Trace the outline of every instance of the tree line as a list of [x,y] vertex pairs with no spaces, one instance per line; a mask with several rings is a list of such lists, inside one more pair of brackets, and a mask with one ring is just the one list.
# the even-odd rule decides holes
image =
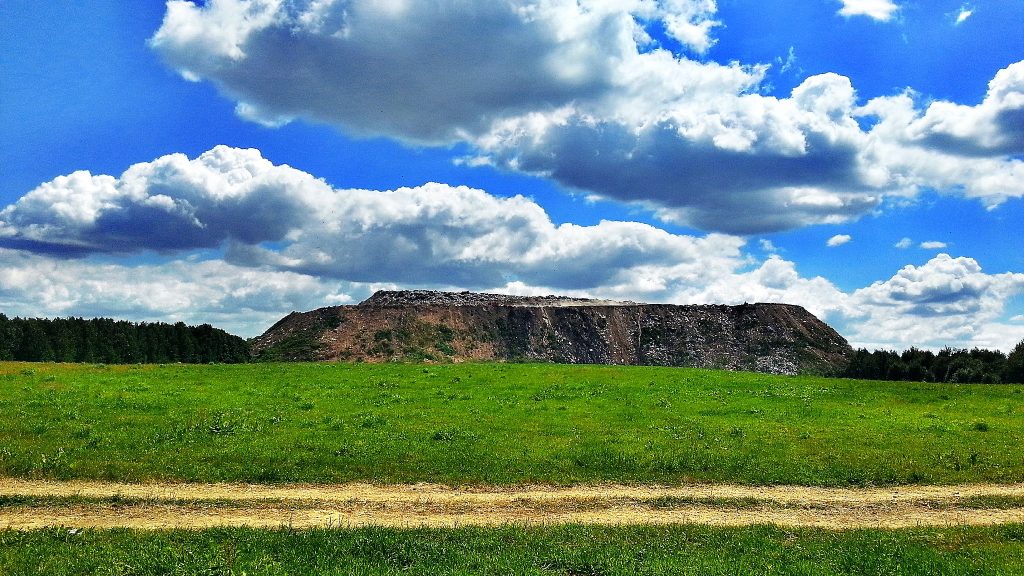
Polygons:
[[188,326],[181,322],[175,324],[159,323],[136,323],[105,318],[92,319],[74,318],[53,319],[8,317],[0,313],[0,360],[123,364],[142,363],[234,363],[247,362],[250,356],[248,343],[244,339],[208,325]]
[[[9,318],[0,312],[0,360],[123,364],[142,363],[239,363],[252,360],[248,341],[207,324],[189,326],[183,323],[137,323],[106,318]],[[873,380],[963,383],[1024,383],[1024,340],[1007,355],[998,350],[946,348],[938,352],[914,348],[904,351],[857,349],[840,377]]]
[[877,380],[962,383],[1024,383],[1024,340],[1007,355],[1002,352],[976,348],[971,350],[946,348],[936,353],[926,350],[912,348],[901,353],[889,350],[876,350],[858,349],[854,354],[849,365],[840,376],[850,378]]

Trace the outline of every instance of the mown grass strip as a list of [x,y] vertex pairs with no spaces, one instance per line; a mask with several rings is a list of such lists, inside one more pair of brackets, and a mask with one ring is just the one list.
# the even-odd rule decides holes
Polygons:
[[705,482],[847,486],[1024,481],[1024,433],[1019,420],[1023,386],[871,382],[671,368],[497,364],[436,365],[282,364],[194,366],[103,366],[0,363],[0,475],[25,478],[219,482],[348,482],[476,484],[682,483]]
[[228,529],[153,532],[52,529],[22,533],[0,531],[0,573],[64,575],[97,574],[129,574],[140,576],[163,574],[270,575],[297,574],[312,575],[453,575],[476,574],[529,575],[775,575],[1007,575],[1024,573],[1024,525],[1007,525],[998,527],[930,529],[831,531],[760,526],[732,529],[693,526],[625,527],[568,526],[437,529],[274,530]]

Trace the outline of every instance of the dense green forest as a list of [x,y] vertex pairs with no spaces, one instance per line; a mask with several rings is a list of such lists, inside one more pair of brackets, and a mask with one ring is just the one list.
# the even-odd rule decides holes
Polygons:
[[209,325],[187,326],[183,323],[135,323],[104,318],[94,319],[70,318],[63,319],[13,318],[0,314],[0,360],[102,363],[208,363],[212,362],[229,363],[245,362],[249,360],[249,346],[245,340]]
[[877,380],[962,383],[1024,383],[1024,340],[1008,356],[1002,352],[976,348],[971,350],[946,348],[936,353],[926,350],[912,348],[902,353],[886,350],[870,351],[861,348],[855,352],[847,369],[841,377]]

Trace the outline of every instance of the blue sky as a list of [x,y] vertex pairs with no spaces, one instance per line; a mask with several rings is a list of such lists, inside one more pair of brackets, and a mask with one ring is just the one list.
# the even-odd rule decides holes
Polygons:
[[856,346],[980,346],[1007,349],[1024,338],[1024,251],[1019,231],[1024,209],[1024,1],[918,2],[895,0],[812,0],[807,2],[682,0],[456,2],[452,0],[241,0],[57,3],[0,1],[0,231],[0,309],[10,315],[103,315],[142,320],[210,322],[247,336],[258,334],[286,312],[360,300],[379,288],[414,287],[580,295],[675,303],[782,301],[801,304],[839,328]]

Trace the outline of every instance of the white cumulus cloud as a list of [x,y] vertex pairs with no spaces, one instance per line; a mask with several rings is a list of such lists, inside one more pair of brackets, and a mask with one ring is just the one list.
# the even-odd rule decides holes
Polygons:
[[954,25],[959,25],[964,22],[974,14],[974,9],[972,6],[964,4],[957,12],[954,17]]
[[1000,153],[1018,155],[1024,152],[1024,60],[1010,65],[999,71],[989,83],[986,95],[978,106],[968,106],[946,101],[934,101],[921,113],[914,110],[912,100],[906,95],[877,100],[877,106],[886,108],[879,116],[895,124],[886,127],[889,134],[905,143],[954,155],[969,156],[989,156]]
[[[523,196],[499,197],[477,189],[436,184],[386,191],[338,189],[307,173],[270,162],[257,151],[219,146],[193,159],[177,153],[132,166],[119,176],[75,173],[46,182],[0,212],[0,309],[8,314],[110,316],[140,320],[209,322],[246,336],[260,333],[286,312],[359,301],[380,287],[424,287],[524,293],[550,293],[668,303],[786,302],[802,305],[820,317],[838,323],[855,344],[892,347],[986,346],[1007,349],[1024,337],[1024,325],[1000,321],[1009,300],[1024,292],[1024,274],[987,274],[975,260],[939,254],[921,266],[906,266],[889,279],[846,293],[825,278],[801,276],[795,264],[774,253],[762,260],[745,253],[746,239],[722,234],[678,235],[644,223],[607,221],[588,226],[554,224],[541,206]],[[119,261],[118,256],[143,253],[150,256]],[[762,241],[763,252],[775,247]]]
[[9,316],[20,315],[25,317],[100,316],[139,321],[185,322],[191,324],[209,323],[245,337],[256,336],[289,311],[310,309],[328,305],[349,303],[368,295],[372,287],[320,279],[301,274],[236,266],[217,259],[198,261],[186,259],[154,264],[132,265],[121,263],[55,259],[46,255],[0,248],[0,309]]
[[898,10],[900,8],[890,0],[840,0],[843,6],[838,13],[846,17],[855,16],[866,16],[879,21],[889,21]]
[[[1024,273],[986,274],[974,259],[940,254],[921,266],[908,265],[891,278],[855,291],[850,295],[850,309],[857,320],[853,324],[852,340],[869,345],[936,347],[947,345],[971,346],[978,345],[1008,349],[1024,337],[1024,328],[998,322],[1009,300],[1024,292]],[[998,342],[993,341],[993,334],[1003,334]]]
[[644,223],[604,221],[592,226],[554,225],[541,206],[521,196],[501,198],[480,190],[434,183],[388,191],[335,189],[308,173],[271,163],[256,150],[219,146],[192,160],[177,153],[132,166],[118,177],[79,172],[42,184],[0,212],[0,245],[63,257],[148,251],[170,254],[202,249],[225,249],[232,263],[359,282],[451,283],[469,287],[494,286],[511,279],[569,289],[607,285],[653,267],[672,277],[693,278],[705,271],[733,267],[743,240],[716,234],[700,237],[674,235]]
[[920,244],[920,248],[928,250],[932,250],[943,249],[947,247],[947,245],[945,242],[937,241],[925,241]]
[[608,90],[617,82],[616,70],[637,56],[637,41],[645,36],[640,21],[661,21],[668,35],[702,53],[710,46],[716,8],[714,0],[620,0],[613,2],[465,2],[461,0],[406,2],[293,0],[211,0],[202,5],[187,1],[170,0],[162,25],[149,43],[188,79],[210,79],[237,102],[246,117],[275,123],[299,116],[340,125],[358,134],[393,136],[419,142],[450,142],[486,128],[494,119],[540,109],[552,109]]
[[837,247],[848,243],[852,240],[852,236],[845,234],[838,234],[840,235],[835,235],[829,238],[825,244],[829,247]]
[[[850,79],[832,72],[807,78],[786,97],[762,95],[767,65],[697,61],[661,48],[647,31],[653,22],[693,53],[705,53],[714,42],[717,7],[713,0],[617,0],[613,2],[562,0],[465,3],[461,0],[395,3],[366,0],[211,0],[203,4],[173,0],[150,44],[168,64],[190,79],[210,81],[235,102],[241,115],[273,126],[296,118],[328,123],[355,135],[378,135],[421,144],[468,143],[469,160],[550,178],[573,191],[653,207],[663,219],[710,231],[751,234],[855,219],[879,206],[886,196],[911,196],[924,189],[975,196],[990,207],[1022,194],[1024,131],[1021,124],[1024,63],[1013,64],[995,75],[984,102],[974,106],[940,101],[921,108],[910,92],[860,103]],[[843,13],[887,19],[898,9],[886,0],[846,0]]]
[[894,247],[900,249],[907,249],[913,245],[913,241],[907,237],[905,237],[900,240],[894,244]]
[[657,17],[663,20],[666,32],[672,37],[696,52],[703,54],[714,45],[715,41],[711,34],[714,28],[722,24],[714,18],[717,11],[716,0],[662,0],[660,9],[655,12]]

